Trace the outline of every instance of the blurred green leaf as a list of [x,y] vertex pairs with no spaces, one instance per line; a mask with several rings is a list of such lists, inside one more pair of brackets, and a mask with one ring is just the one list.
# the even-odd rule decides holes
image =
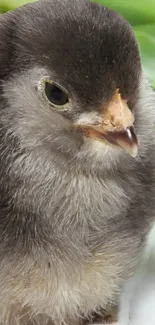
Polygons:
[[116,11],[117,11],[123,16],[133,25],[138,25],[151,23],[155,23],[155,0],[93,0],[110,8]]
[[151,83],[155,85],[155,25],[153,25],[154,27],[154,31],[152,30],[149,34],[149,28],[136,28],[135,30],[135,34],[138,40],[140,49],[141,57],[143,65],[144,71],[148,77]]
[[25,4],[29,2],[33,2],[37,0],[26,1],[28,0],[0,0],[0,12],[3,13],[9,10],[15,9],[15,8]]

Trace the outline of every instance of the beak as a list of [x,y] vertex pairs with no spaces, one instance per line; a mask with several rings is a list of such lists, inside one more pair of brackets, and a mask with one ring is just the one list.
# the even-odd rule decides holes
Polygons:
[[136,158],[138,151],[138,142],[137,137],[135,133],[133,123],[134,125],[134,117],[127,105],[126,101],[122,99],[118,89],[116,91],[108,105],[101,107],[101,114],[98,122],[92,118],[92,120],[88,122],[83,120],[82,123],[79,120],[74,126],[81,129],[84,133],[87,136],[103,142],[103,141],[115,146],[119,147],[123,149],[132,156]]

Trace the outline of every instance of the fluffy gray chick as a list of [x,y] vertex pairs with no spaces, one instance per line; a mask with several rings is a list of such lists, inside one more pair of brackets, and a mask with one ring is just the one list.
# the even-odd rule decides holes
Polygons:
[[78,323],[103,309],[109,311],[109,306],[116,304],[124,282],[132,275],[138,263],[148,233],[154,220],[155,198],[154,192],[155,182],[154,164],[155,158],[155,100],[153,92],[146,82],[142,72],[137,43],[131,28],[127,22],[115,12],[87,0],[45,0],[25,6],[0,17],[0,212],[0,324],[5,325],[56,324],[71,324]]

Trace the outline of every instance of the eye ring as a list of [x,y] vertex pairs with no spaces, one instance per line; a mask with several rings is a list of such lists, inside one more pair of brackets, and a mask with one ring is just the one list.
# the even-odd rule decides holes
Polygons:
[[46,78],[42,80],[41,85],[41,90],[44,97],[48,102],[51,105],[55,107],[60,110],[68,110],[70,106],[70,100],[68,92],[61,86],[57,83],[48,78]]

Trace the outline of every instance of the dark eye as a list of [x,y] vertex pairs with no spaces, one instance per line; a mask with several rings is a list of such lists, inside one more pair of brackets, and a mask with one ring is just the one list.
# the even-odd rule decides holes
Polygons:
[[45,94],[48,100],[53,104],[57,106],[62,106],[66,105],[69,101],[69,98],[67,93],[57,85],[46,81],[45,84]]

